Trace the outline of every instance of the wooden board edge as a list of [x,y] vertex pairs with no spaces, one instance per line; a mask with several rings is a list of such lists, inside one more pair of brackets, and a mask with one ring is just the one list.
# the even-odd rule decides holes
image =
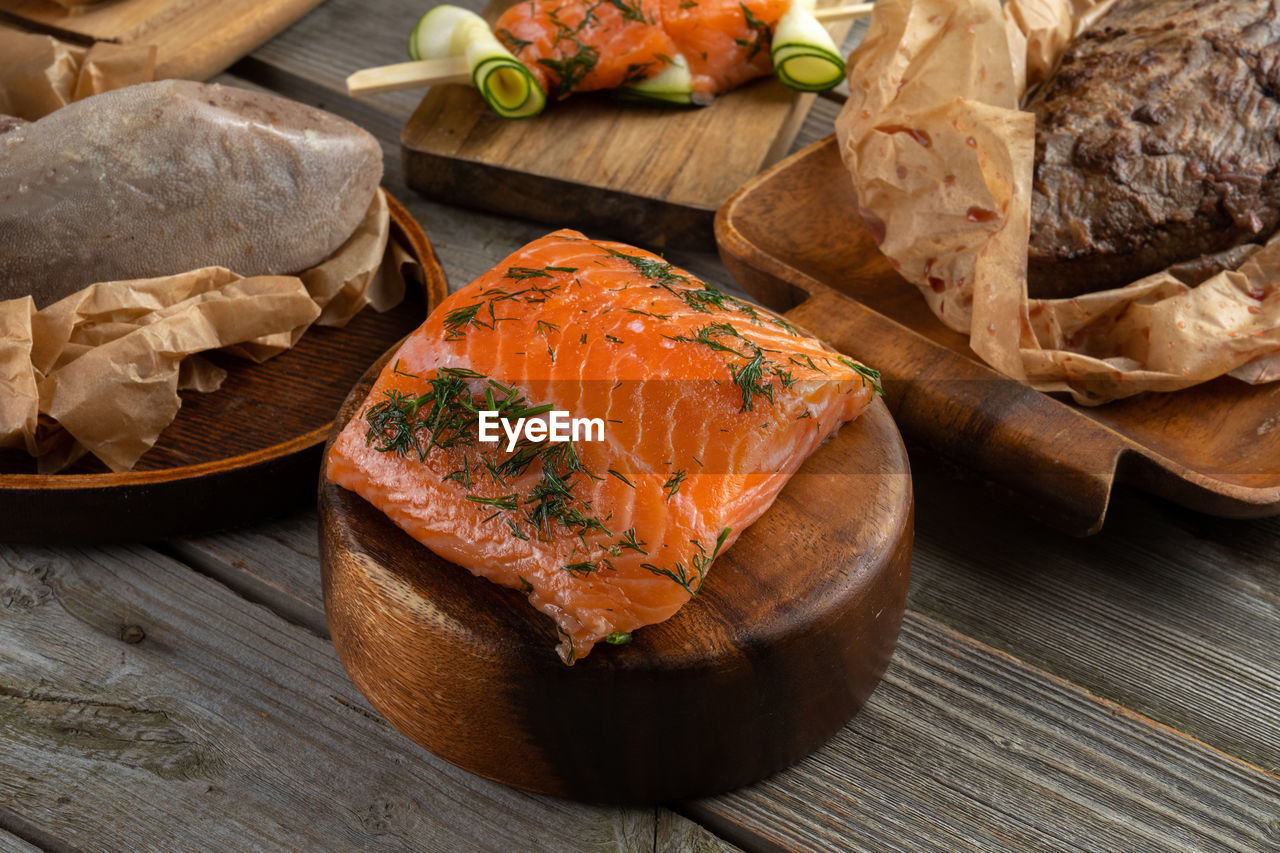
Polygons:
[[[572,226],[591,236],[608,236],[656,249],[710,249],[714,244],[714,210],[596,187],[589,196],[580,197],[578,209],[568,215],[558,200],[578,195],[579,186],[570,181],[423,151],[405,145],[402,138],[401,150],[406,184],[434,200],[491,213],[533,220],[554,227]],[[493,191],[482,191],[488,185]]]
[[[1191,509],[1229,517],[1255,517],[1280,514],[1280,486],[1255,488],[1220,480],[1148,448],[1070,404],[1003,376],[973,356],[968,358],[973,370],[994,382],[1002,381],[1019,385],[1023,404],[1106,440],[1113,462],[1106,493],[1097,492],[1087,518],[1058,518],[1040,515],[1048,523],[1082,536],[1097,532],[1104,521],[1112,483],[1121,482],[1164,495]],[[812,143],[745,184],[716,212],[715,226],[718,251],[727,268],[752,295],[779,311],[794,307],[819,294],[834,292],[826,285],[755,245],[739,228],[734,215],[741,201],[759,187],[806,159],[827,153],[825,149],[836,144],[834,134]],[[915,344],[944,350],[921,333],[863,306],[896,334],[908,336]],[[915,423],[909,413],[894,409],[907,434],[933,444],[929,423]],[[1031,491],[1053,496],[1053,488],[1039,488],[1032,481]],[[852,305],[858,303],[851,297],[838,294]],[[1142,460],[1135,464],[1130,456]]]

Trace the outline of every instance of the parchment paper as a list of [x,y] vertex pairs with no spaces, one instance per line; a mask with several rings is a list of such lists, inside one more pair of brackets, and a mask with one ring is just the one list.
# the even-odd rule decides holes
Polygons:
[[0,26],[0,114],[16,116],[33,121],[71,102],[110,90],[154,80],[156,49],[155,45],[127,45],[99,42],[88,48],[74,46],[50,36],[26,33]]
[[1070,393],[1077,402],[1093,405],[1143,392],[1177,390],[1229,373],[1249,382],[1274,381],[1280,373],[1280,237],[1275,237],[1240,266],[1191,288],[1166,271],[1116,289],[1065,300],[1029,300],[1025,295],[1031,183],[1034,165],[1034,115],[1018,109],[1026,90],[1050,73],[1073,37],[1107,11],[1115,0],[1009,0],[1003,13],[998,0],[877,0],[869,32],[849,62],[850,96],[835,124],[842,156],[857,193],[859,210],[883,252],[906,279],[917,285],[935,314],[949,327],[968,334],[972,349],[995,369],[1044,391]]
[[384,309],[397,303],[405,291],[398,261],[405,253],[388,240],[391,219],[384,194],[379,191],[358,229],[328,260],[298,276],[262,276],[246,278],[216,266],[160,278],[94,284],[37,312],[30,297],[0,302],[0,447],[24,447],[37,458],[40,473],[54,473],[89,451],[114,471],[129,470],[151,446],[180,409],[179,390],[215,391],[226,372],[193,354],[224,348],[260,362],[292,346],[313,322],[340,327],[369,303]]

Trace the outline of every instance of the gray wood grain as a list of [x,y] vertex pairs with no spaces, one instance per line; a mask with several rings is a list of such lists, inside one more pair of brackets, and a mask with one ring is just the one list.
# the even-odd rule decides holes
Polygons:
[[599,808],[531,796],[479,779],[432,757],[406,741],[371,710],[351,685],[328,643],[235,596],[223,586],[145,548],[68,549],[0,548],[0,775],[0,809],[77,849],[344,850],[358,849],[597,850],[650,851],[657,831],[653,810]]
[[676,813],[666,809],[659,809],[657,815],[654,848],[655,853],[732,853],[741,849],[714,835],[711,831]]
[[834,122],[841,109],[842,102],[832,99],[824,97],[817,99],[814,104],[801,127],[789,152],[794,153],[821,139],[825,138],[834,132]]
[[917,539],[910,605],[962,631],[1269,771],[1280,770],[1280,523],[1280,518],[1240,521],[1210,518],[1128,490],[1117,493],[1101,534],[1077,540],[1012,515],[1010,508],[989,504],[970,484],[952,479],[940,464],[917,453]]
[[[420,17],[433,5],[395,0],[365,4],[357,0],[329,0],[298,21],[279,35],[253,52],[253,59],[288,74],[345,95],[345,79],[351,73],[362,68],[408,61],[407,44],[409,34]],[[421,101],[423,90],[406,90],[365,97],[361,100],[397,118],[401,126]],[[463,0],[454,4],[480,12],[485,4],[479,0]]]
[[266,606],[289,621],[326,638],[330,635],[324,618],[318,551],[316,509],[310,508],[294,516],[260,525],[189,540],[175,540],[155,546],[162,552],[215,578],[248,600]]
[[826,746],[798,765],[756,785],[725,796],[686,804],[680,809],[729,840],[754,849],[905,851],[1048,851],[1181,850],[1250,851],[1280,849],[1280,780],[1170,731],[955,632],[929,618],[909,612],[897,656],[868,706]]
[[[0,830],[0,853],[39,853],[40,848],[16,836]],[[4,821],[0,816],[0,824]]]

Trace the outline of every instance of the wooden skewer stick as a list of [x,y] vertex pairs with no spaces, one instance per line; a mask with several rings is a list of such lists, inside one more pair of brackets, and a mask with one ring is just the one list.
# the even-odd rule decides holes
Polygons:
[[871,2],[864,2],[855,4],[823,8],[819,8],[814,11],[814,17],[822,22],[854,19],[871,16],[875,4]]
[[414,61],[363,69],[350,74],[346,81],[348,94],[354,96],[416,88],[445,83],[469,83],[472,79],[465,57],[449,57],[445,59]]

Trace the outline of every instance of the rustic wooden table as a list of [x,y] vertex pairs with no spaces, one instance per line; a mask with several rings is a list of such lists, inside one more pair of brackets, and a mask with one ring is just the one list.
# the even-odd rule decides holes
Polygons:
[[[897,655],[867,707],[817,754],[763,782],[716,798],[641,809],[605,808],[527,795],[467,774],[422,751],[387,725],[351,686],[327,639],[321,599],[314,510],[203,539],[104,547],[0,547],[0,851],[41,849],[530,850],[1280,850],[1280,520],[1228,521],[1196,515],[1140,493],[1118,492],[1102,534],[1079,541],[1038,525],[951,472],[945,461],[913,448],[918,507],[912,589]],[[432,203],[402,185],[396,140],[418,94],[387,94],[356,103],[342,95],[342,79],[356,67],[400,60],[404,35],[424,8],[419,3],[331,0],[231,69],[223,82],[264,87],[345,115],[377,134],[386,148],[387,184],[427,229],[454,286],[464,283],[545,228]],[[727,276],[712,252],[675,254],[673,259],[722,284]],[[827,134],[838,100],[821,100],[796,145]]]

